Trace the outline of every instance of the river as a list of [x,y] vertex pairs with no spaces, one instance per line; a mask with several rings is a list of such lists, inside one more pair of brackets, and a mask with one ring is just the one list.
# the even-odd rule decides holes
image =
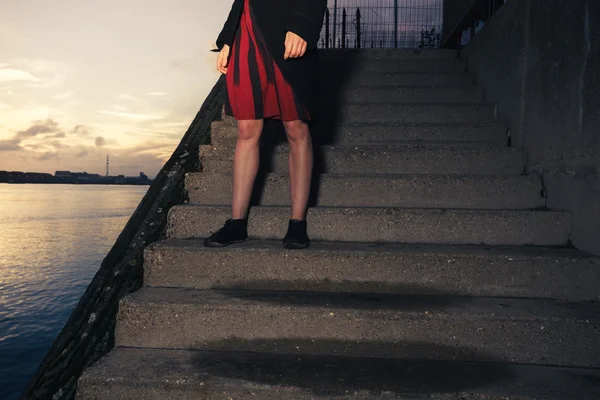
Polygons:
[[0,184],[0,399],[5,400],[17,399],[49,349],[81,296],[91,281],[100,264],[149,187],[141,186]]

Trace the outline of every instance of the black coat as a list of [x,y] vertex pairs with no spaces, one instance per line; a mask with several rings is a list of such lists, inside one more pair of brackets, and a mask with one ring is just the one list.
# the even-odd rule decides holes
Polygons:
[[[261,31],[267,50],[280,69],[284,77],[291,85],[297,98],[305,105],[313,120],[318,119],[318,98],[319,94],[317,46],[328,0],[249,0],[257,28]],[[230,13],[216,41],[219,51],[226,44],[231,47],[239,24],[245,0],[234,0]],[[285,46],[285,38],[288,31],[295,33],[307,42],[307,50],[304,56],[299,58],[284,60]]]

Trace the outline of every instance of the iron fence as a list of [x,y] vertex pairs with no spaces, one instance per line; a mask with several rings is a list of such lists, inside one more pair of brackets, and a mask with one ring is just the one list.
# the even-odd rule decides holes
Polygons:
[[325,48],[435,48],[440,46],[443,20],[443,0],[328,0],[328,7],[318,47]]

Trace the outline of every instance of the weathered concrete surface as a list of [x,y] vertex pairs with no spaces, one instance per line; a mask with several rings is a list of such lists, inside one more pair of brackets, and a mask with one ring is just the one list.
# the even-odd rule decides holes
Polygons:
[[498,118],[510,122],[513,145],[517,145],[522,138],[523,100],[524,81],[527,67],[527,55],[530,51],[526,42],[527,28],[525,22],[528,18],[528,0],[523,1],[511,2],[502,7],[486,27],[475,36],[473,40],[461,53],[461,57],[468,59],[468,68],[470,72],[475,74],[478,86],[483,87],[486,101],[497,104]]
[[[311,127],[312,140],[314,145],[353,144],[362,144],[386,142],[404,142],[416,144],[426,144],[444,146],[455,143],[468,144],[485,144],[499,147],[506,146],[508,139],[507,128],[506,124],[493,122],[472,124],[460,123],[448,124],[432,123],[357,123],[344,126],[333,126],[326,124],[317,124]],[[226,146],[233,147],[238,133],[236,124],[223,124],[221,125],[214,125],[211,134],[211,144],[218,146]],[[285,143],[286,139],[282,126],[274,122],[265,127],[261,140],[262,142],[277,143]]]
[[403,59],[356,59],[349,63],[348,59],[342,58],[331,58],[324,62],[320,63],[319,71],[323,76],[327,76],[337,74],[360,74],[372,72],[383,73],[458,73],[466,71],[466,61],[457,58],[445,58],[429,59],[425,58]]
[[[345,104],[352,103],[368,102],[375,103],[395,103],[418,104],[436,103],[440,104],[451,103],[462,103],[466,104],[471,103],[475,104],[479,103],[483,103],[483,92],[480,88],[473,86],[456,87],[446,86],[391,86],[379,88],[375,88],[370,86],[357,86],[353,87],[348,87],[341,91],[339,98],[332,95],[330,86],[322,88],[322,105],[325,106],[333,100],[339,101],[340,98]],[[337,90],[333,94],[338,97]]]
[[319,51],[319,61],[324,62],[328,62],[334,60],[346,60],[350,62],[366,60],[433,60],[445,61],[458,58],[458,51],[450,49],[414,49],[404,48],[398,49],[382,48],[354,49],[350,48],[344,49],[336,48],[338,49],[328,49]]
[[349,77],[331,74],[323,74],[321,77],[321,82],[323,86],[330,86],[339,87],[340,85],[352,87],[355,86],[366,86],[383,87],[391,85],[420,86],[428,85],[457,87],[474,85],[475,81],[474,75],[467,73],[383,73],[371,72],[373,73],[354,74]]
[[187,400],[191,399],[282,400],[328,400],[333,399],[358,400],[414,400],[418,399],[447,400],[467,399],[472,400],[575,400],[600,398],[599,371],[595,369],[577,369],[511,364],[414,360],[392,360],[364,358],[262,354],[235,352],[208,352],[185,350],[119,348],[82,375],[78,392],[78,400]]
[[442,61],[450,59],[458,59],[458,54],[457,50],[445,49],[420,49],[398,48],[399,49],[383,48],[355,49],[349,48],[345,49],[338,48],[319,51],[319,60],[323,62],[328,62],[332,60],[337,60],[341,59],[350,61],[367,59],[370,60],[387,60],[391,59],[396,60],[412,60],[419,59],[438,60]]
[[322,291],[364,293],[383,293],[413,295],[439,295],[530,298],[550,298],[566,300],[600,300],[600,258],[573,250],[529,247],[471,246],[342,243],[316,242],[300,253],[283,249],[280,241],[250,241],[223,249],[204,248],[200,240],[167,240],[152,244],[145,252],[144,269],[144,281],[147,286],[182,287],[202,289],[217,288],[225,289]]
[[[355,206],[388,207],[446,208],[491,209],[535,209],[544,206],[544,199],[541,194],[542,186],[539,178],[528,176],[437,175],[362,174],[328,174],[314,176],[309,206]],[[203,172],[186,174],[186,187],[190,203],[210,205],[215,204],[230,205],[233,179],[232,173],[217,173]],[[252,205],[290,205],[289,180],[287,175],[266,174],[257,177]]]
[[508,2],[466,48],[463,55],[468,60],[469,70],[476,73],[478,82],[484,87],[487,99],[498,103],[499,116],[511,122],[514,146],[523,150],[528,170],[542,175],[547,183],[549,208],[573,210],[574,216],[573,245],[600,255],[600,139],[600,7],[600,2],[593,0],[560,0],[554,1],[524,0]]
[[339,123],[374,122],[422,123],[482,123],[495,121],[495,106],[487,104],[418,104],[410,105],[399,103],[401,104],[355,103],[344,107],[341,111]]
[[[120,301],[116,332],[116,344],[120,346],[139,347],[250,351],[294,354],[474,361],[498,361],[580,367],[594,367],[600,357],[600,305],[594,304],[525,299],[439,296],[416,296],[376,294],[226,290],[197,290],[181,288],[144,287]],[[435,351],[436,345],[445,350]]]
[[[375,174],[464,174],[497,175],[519,175],[522,171],[521,154],[511,148],[480,145],[481,146],[468,146],[456,144],[448,144],[444,146],[406,143],[380,143],[365,143],[361,145],[314,146],[314,171],[321,173],[362,173],[367,172]],[[214,145],[201,146],[200,155],[203,172],[232,172],[234,148],[230,142],[219,147]],[[289,148],[289,146],[263,147],[260,152],[260,166],[262,170],[282,174],[287,173]]]
[[[414,243],[457,244],[524,245],[550,245],[563,246],[567,244],[571,230],[571,218],[570,213],[528,210],[480,210],[438,209],[376,208],[360,207],[345,208],[339,207],[316,207],[308,210],[307,219],[309,236],[316,241],[391,242]],[[231,208],[227,206],[207,206],[186,205],[170,208],[167,235],[171,238],[205,238],[220,227],[226,219],[231,217]],[[258,239],[283,239],[290,215],[290,207],[258,206],[251,209],[248,226],[250,237]]]

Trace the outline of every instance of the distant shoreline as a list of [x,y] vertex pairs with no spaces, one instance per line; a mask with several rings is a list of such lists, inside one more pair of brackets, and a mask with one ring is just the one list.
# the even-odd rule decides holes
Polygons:
[[25,182],[21,181],[17,182],[8,182],[0,181],[0,184],[22,185],[26,184],[45,185],[91,185],[114,186],[150,186],[152,182],[142,183],[124,183],[102,182],[34,182],[36,181],[29,182]]
[[150,185],[153,181],[141,171],[139,176],[127,176],[123,175],[111,176],[102,176],[98,174],[89,174],[85,172],[57,171],[54,176],[48,173],[12,171],[0,171],[0,183],[21,184],[87,184],[110,185]]

